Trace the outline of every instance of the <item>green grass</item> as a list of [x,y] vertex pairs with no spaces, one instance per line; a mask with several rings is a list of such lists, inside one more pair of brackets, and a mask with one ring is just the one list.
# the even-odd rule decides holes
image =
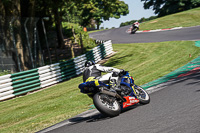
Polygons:
[[200,6],[199,8],[195,8],[190,10],[178,13],[170,15],[169,15],[159,18],[143,23],[141,23],[140,28],[140,30],[148,30],[161,29],[165,28],[182,27],[187,27],[200,25]]
[[[148,30],[163,29],[167,28],[182,27],[188,27],[200,25],[200,7],[198,8],[196,8],[189,10],[178,13],[177,13],[170,15],[169,15],[148,21],[140,24],[140,30]],[[99,31],[104,31],[102,30],[96,30],[94,31],[89,31],[88,33],[98,32]],[[108,29],[103,29],[106,30]]]
[[110,29],[98,29],[100,30],[96,30],[88,31],[88,34],[101,31],[108,30]]
[[0,76],[7,75],[7,74],[11,74],[11,71],[9,70],[2,70],[4,71],[0,70]]
[[[74,116],[89,109],[89,105],[92,105],[92,100],[85,95],[79,92],[78,86],[82,81],[82,77],[80,76],[43,90],[24,96],[2,102],[0,102],[0,133],[18,133],[25,132],[29,133],[38,131],[45,128]],[[174,41],[172,42],[149,43],[127,44],[113,44],[114,48],[117,53],[104,65],[108,66],[112,66],[118,68],[122,68],[130,71],[131,75],[135,78],[135,82],[139,85],[143,84],[158,78],[186,64],[194,58],[198,57],[200,49],[194,46],[194,41]],[[193,57],[188,57],[190,53]]]
[[[153,43],[125,44],[117,44],[113,45],[115,50],[119,52],[104,65],[113,66],[118,68],[122,68],[130,71],[131,75],[133,75],[136,80],[136,83],[140,85],[154,80],[165,75],[174,70],[182,66],[198,56],[199,54],[199,48],[198,48],[194,46],[194,42],[188,41],[172,41],[168,42]],[[190,59],[189,54],[193,55]]]
[[88,109],[88,106],[92,103],[90,99],[86,96],[80,93],[77,87],[79,82],[81,84],[81,77],[78,77],[49,88],[29,95],[17,98],[0,103],[0,132],[14,133],[19,132],[25,132],[29,133],[37,131],[49,126],[78,114]]

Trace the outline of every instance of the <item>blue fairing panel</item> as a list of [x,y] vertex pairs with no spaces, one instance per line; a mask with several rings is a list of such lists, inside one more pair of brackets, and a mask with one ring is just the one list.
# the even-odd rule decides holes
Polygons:
[[90,90],[88,89],[92,87],[97,89],[97,88],[102,86],[106,87],[110,87],[104,83],[100,81],[98,81],[99,85],[97,86],[96,87],[95,81],[88,81],[90,82],[85,82],[80,84],[79,86],[80,92],[85,93],[89,93],[92,91],[88,91]]

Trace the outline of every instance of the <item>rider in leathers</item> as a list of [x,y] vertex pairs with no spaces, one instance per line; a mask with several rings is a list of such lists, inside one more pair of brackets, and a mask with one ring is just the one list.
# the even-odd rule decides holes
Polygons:
[[[93,61],[87,61],[85,64],[85,69],[83,73],[83,82],[89,81],[87,80],[91,78],[89,77],[93,77],[94,79],[98,79],[100,81],[105,82],[109,82],[109,80],[112,80],[113,83],[113,80],[116,84],[117,81],[113,78],[112,79],[112,74],[111,72],[121,73],[125,71],[122,69],[117,69],[112,67],[108,67],[102,66],[99,64],[95,64],[95,62]],[[110,86],[112,87],[112,88],[119,91],[119,88],[115,88],[114,85],[114,84]],[[101,75],[102,72],[106,72],[109,73],[102,76]]]

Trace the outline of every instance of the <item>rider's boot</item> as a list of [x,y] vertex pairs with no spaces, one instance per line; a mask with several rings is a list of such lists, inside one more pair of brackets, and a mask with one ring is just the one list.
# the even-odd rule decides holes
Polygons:
[[110,81],[110,85],[111,87],[110,88],[116,91],[122,91],[122,89],[121,88],[117,86],[117,84],[116,80],[112,79]]

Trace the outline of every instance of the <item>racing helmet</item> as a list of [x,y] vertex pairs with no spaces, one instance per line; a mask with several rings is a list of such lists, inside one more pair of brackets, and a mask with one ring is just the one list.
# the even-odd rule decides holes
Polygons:
[[85,63],[85,67],[88,67],[96,64],[95,63],[94,61],[86,61]]

